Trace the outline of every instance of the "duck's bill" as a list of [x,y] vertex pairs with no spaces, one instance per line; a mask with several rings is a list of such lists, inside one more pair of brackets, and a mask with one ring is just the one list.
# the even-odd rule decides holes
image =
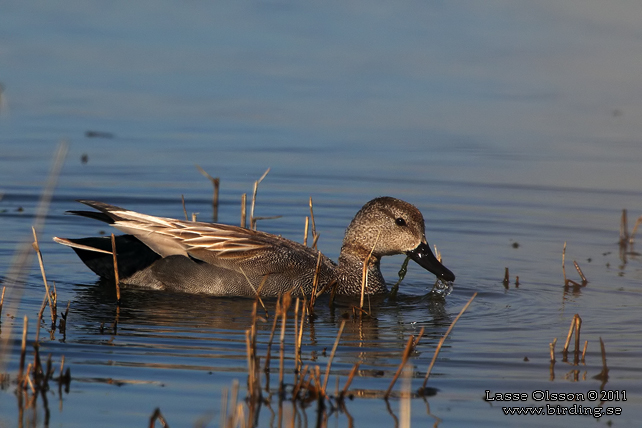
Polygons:
[[434,274],[439,279],[445,281],[455,281],[455,275],[438,261],[426,243],[422,243],[416,248],[406,253],[409,257],[425,269]]

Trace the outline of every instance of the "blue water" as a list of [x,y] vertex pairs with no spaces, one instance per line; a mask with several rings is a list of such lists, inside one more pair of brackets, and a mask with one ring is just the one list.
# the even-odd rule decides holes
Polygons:
[[[595,377],[602,368],[599,337],[605,341],[610,377],[605,389],[628,391],[628,401],[603,405],[623,405],[622,415],[599,418],[598,425],[631,426],[641,419],[640,285],[642,270],[638,254],[618,255],[620,210],[629,209],[629,231],[642,212],[642,130],[639,76],[642,60],[639,25],[640,5],[626,2],[552,3],[337,2],[319,5],[280,1],[208,4],[169,2],[6,2],[0,6],[0,278],[5,278],[20,242],[31,240],[31,223],[60,140],[69,142],[69,150],[39,239],[49,280],[56,282],[61,308],[71,301],[66,337],[41,329],[41,354],[51,353],[56,367],[63,355],[72,375],[69,393],[48,392],[48,414],[41,398],[21,416],[12,381],[0,390],[0,426],[144,426],[157,406],[171,426],[219,426],[222,391],[238,379],[242,397],[246,390],[245,330],[250,326],[251,302],[127,291],[113,332],[116,309],[113,292],[102,289],[72,251],[52,242],[52,236],[79,237],[111,232],[106,225],[65,215],[82,198],[101,200],[149,214],[182,218],[181,194],[200,220],[211,221],[211,186],[194,165],[221,179],[220,222],[239,224],[241,193],[251,194],[254,181],[271,168],[258,190],[256,216],[283,216],[259,222],[259,228],[301,242],[312,196],[320,250],[336,260],[345,228],[360,206],[375,196],[390,195],[412,202],[425,213],[428,241],[438,247],[446,264],[457,276],[453,293],[443,302],[425,297],[434,279],[412,263],[397,302],[375,302],[373,320],[347,323],[332,366],[331,391],[338,375],[341,387],[354,363],[361,362],[346,411],[331,414],[329,426],[359,426],[393,426],[401,414],[398,396],[390,400],[391,415],[381,397],[400,361],[407,337],[425,327],[426,335],[409,361],[414,371],[412,390],[418,389],[439,339],[473,292],[480,293],[446,341],[429,382],[438,395],[410,400],[413,426],[585,426],[592,417],[568,416],[528,417],[504,416],[500,405],[483,401],[484,391],[503,392],[583,392],[601,388]],[[9,291],[2,315],[0,336],[14,346],[0,360],[13,381],[17,377],[22,316],[30,318],[29,340],[35,339],[34,323],[44,294],[39,270],[34,263],[22,288]],[[304,326],[303,364],[319,364],[323,373],[346,306],[332,310],[321,300],[317,320]],[[577,381],[559,353],[575,312],[583,318],[581,342],[590,341]],[[577,260],[590,282],[584,289],[564,291],[561,258],[566,241],[566,276],[579,280],[571,261]],[[403,256],[383,259],[383,273],[393,283]],[[316,410],[296,407],[296,426],[314,425]],[[259,354],[264,356],[271,323],[259,325]],[[258,426],[278,426],[268,406],[261,408]],[[293,325],[288,324],[286,367],[291,380]],[[558,357],[551,377],[548,344],[557,336]],[[501,283],[507,266],[512,279],[508,289]],[[278,384],[273,360],[270,386]],[[290,402],[281,410],[292,418]]]

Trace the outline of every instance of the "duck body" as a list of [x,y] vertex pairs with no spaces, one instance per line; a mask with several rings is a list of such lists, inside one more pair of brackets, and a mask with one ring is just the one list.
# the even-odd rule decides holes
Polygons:
[[[121,283],[152,289],[220,296],[255,297],[277,297],[288,291],[294,296],[309,296],[313,291],[317,292],[335,290],[336,295],[361,295],[364,261],[368,263],[365,278],[365,294],[383,294],[387,292],[385,281],[379,269],[381,256],[406,253],[421,265],[445,281],[454,281],[454,275],[436,260],[425,240],[423,218],[419,210],[410,204],[394,198],[382,197],[370,201],[357,214],[346,231],[338,264],[316,250],[276,235],[230,225],[185,221],[142,214],[104,203],[84,200],[79,201],[99,211],[71,211],[71,213],[104,221],[127,234],[116,237],[116,251]],[[113,280],[114,276],[111,239],[106,237],[69,239],[55,237],[55,241],[73,248],[85,264],[102,278]]]

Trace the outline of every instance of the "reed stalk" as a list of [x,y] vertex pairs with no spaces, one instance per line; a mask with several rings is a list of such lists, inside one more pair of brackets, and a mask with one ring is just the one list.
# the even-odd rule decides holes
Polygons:
[[413,348],[414,336],[411,335],[408,339],[406,346],[402,355],[402,360],[388,388],[384,394],[384,398],[387,399],[389,397],[393,387],[407,362]]
[[247,214],[246,215],[247,207],[247,194],[243,193],[241,197],[241,217],[240,226],[245,229],[247,224],[246,220]]
[[320,266],[322,254],[320,251],[318,251],[315,272],[313,279],[312,291],[310,297],[308,313],[313,313],[313,309],[315,304],[316,299],[318,296],[317,291],[318,293]]
[[346,322],[345,318],[342,322],[338,332],[327,364],[322,390],[324,394],[326,390],[330,372],[331,365],[337,348]]
[[601,337],[599,338],[600,342],[602,361],[602,370],[595,378],[602,380],[604,384],[605,383],[607,382],[609,377],[608,374],[609,370],[607,366],[606,354],[605,347],[604,343]]
[[452,330],[459,319],[467,309],[477,295],[477,292],[475,292],[453,321],[444,335],[440,340],[434,354],[428,369],[422,385],[421,390],[425,390],[427,382],[430,376],[433,367],[436,361],[437,357],[446,338]]
[[117,304],[120,304],[121,300],[120,289],[120,283],[118,265],[117,258],[116,243],[114,234],[112,232],[111,237],[112,251],[114,270],[114,277],[117,296]]
[[298,319],[298,315],[300,303],[300,299],[297,297],[295,302],[294,317],[294,339],[295,351],[294,355],[295,365],[295,376],[298,371],[299,363],[299,355],[300,349],[298,346],[299,328]]
[[346,395],[350,385],[351,385],[353,379],[357,372],[360,365],[359,363],[355,363],[355,364],[351,370],[347,380],[341,392],[339,397],[342,398]]
[[283,298],[282,310],[281,313],[282,321],[281,325],[280,344],[280,350],[279,373],[279,396],[283,397],[284,390],[284,386],[283,382],[284,372],[283,373],[284,368],[285,332],[287,316],[287,311],[290,305],[291,301],[290,295],[286,293]]
[[640,225],[641,223],[642,225],[642,216],[638,217],[635,223],[629,238],[629,245],[632,247],[634,243],[634,239]]
[[571,322],[563,350],[563,353],[566,355],[568,353],[568,349],[572,336],[577,324],[576,319],[577,315],[579,314],[575,314]]
[[304,237],[303,241],[303,245],[306,246],[307,246],[308,235],[309,227],[309,217],[307,216],[306,215],[305,220]]
[[216,179],[209,174],[202,168],[198,165],[195,167],[200,171],[202,175],[209,179],[213,186],[213,197],[212,201],[213,217],[213,222],[217,222],[218,220],[219,191],[220,183],[220,179],[217,177]]
[[[309,198],[310,214],[310,219],[313,242],[312,248],[315,249],[317,248],[317,243],[319,236],[317,233],[316,228],[314,217],[312,197]],[[306,228],[306,240],[307,238],[307,226]]]
[[156,408],[150,418],[149,427],[150,428],[154,428],[155,426],[155,421],[158,420],[164,428],[169,428],[169,426],[167,423],[160,410],[160,408]]
[[250,228],[254,230],[256,230],[256,219],[254,215],[254,212],[257,194],[258,188],[259,185],[269,172],[271,168],[268,168],[264,173],[254,184],[252,200],[251,204],[250,219]]
[[45,287],[46,294],[50,309],[51,317],[52,321],[52,325],[55,325],[56,319],[56,308],[55,303],[56,302],[52,303],[52,298],[50,290],[46,276],[42,254],[40,250],[38,241],[36,231],[34,227],[32,227],[34,241],[32,245],[37,254],[41,273]]
[[281,298],[280,296],[276,303],[275,310],[275,314],[269,340],[267,345],[267,349],[264,368],[264,372],[269,372],[271,352],[271,348],[277,323],[281,312]]
[[413,367],[404,365],[403,374],[403,383],[401,397],[399,404],[400,408],[399,415],[399,428],[410,428],[411,424],[411,390],[413,371]]
[[622,213],[620,225],[620,234],[619,245],[624,248],[628,245],[629,237],[628,231],[628,227],[627,210],[623,208]]
[[575,319],[576,326],[575,329],[575,338],[574,361],[574,365],[578,365],[579,364],[580,352],[580,335],[582,320],[579,315],[576,314]]
[[3,286],[2,293],[0,299],[0,319],[1,319],[3,304],[4,306],[4,300],[6,288],[6,286]]
[[558,339],[556,338],[554,338],[553,342],[549,343],[550,353],[550,360],[552,363],[556,362],[555,355],[555,347]]
[[293,388],[292,395],[292,399],[296,401],[298,393],[300,391],[306,376],[308,373],[309,369],[309,365],[305,365],[301,371],[299,377],[298,381],[295,384]]
[[565,267],[565,260],[566,244],[567,246],[566,240],[564,243],[562,255],[562,266],[563,274],[564,284],[567,285],[567,281]]
[[184,212],[185,220],[188,221],[189,221],[188,215],[187,213],[185,201],[184,196],[185,195],[181,194],[182,207]]
[[576,261],[573,261],[573,263],[576,269],[582,280],[582,286],[585,286],[588,282],[581,269],[579,265]]
[[368,268],[370,259],[377,244],[381,233],[380,230],[371,250],[367,257],[365,259],[363,264],[361,289],[360,304],[359,309],[361,310],[360,314],[363,314],[363,309],[365,290],[367,288],[368,272]]
[[[9,293],[7,298],[11,305],[10,313],[17,312],[24,287],[15,285],[21,284],[30,268],[33,254],[31,244],[26,240],[19,245],[14,254],[8,271],[5,277],[8,286],[10,282],[15,287],[9,287]],[[39,233],[43,228],[60,172],[64,163],[68,148],[68,144],[63,140],[58,146],[53,160],[51,169],[42,192],[35,214],[33,224],[33,229]],[[10,344],[9,339],[11,336],[12,324],[8,324],[3,330],[3,334],[0,338],[0,373],[3,373],[7,361],[6,357],[10,350]]]
[[20,368],[18,378],[19,382],[23,380],[26,351],[27,334],[28,328],[28,318],[25,314],[23,321],[23,329],[21,349],[20,360]]

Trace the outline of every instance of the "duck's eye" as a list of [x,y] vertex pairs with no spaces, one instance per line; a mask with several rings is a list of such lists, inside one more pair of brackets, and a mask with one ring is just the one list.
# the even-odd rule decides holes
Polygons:
[[395,221],[398,226],[406,226],[406,221],[402,218],[400,217],[395,220]]

